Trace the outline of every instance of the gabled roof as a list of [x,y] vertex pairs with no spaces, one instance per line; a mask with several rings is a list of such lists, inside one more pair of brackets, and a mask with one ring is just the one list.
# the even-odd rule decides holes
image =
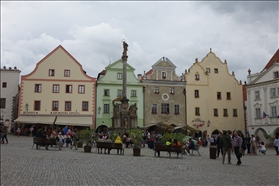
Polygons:
[[[115,66],[119,63],[123,63],[122,59],[120,59],[116,61],[106,67],[105,69],[109,69],[114,67]],[[126,63],[127,69],[127,70],[131,69],[129,70],[135,71],[135,68],[130,65],[131,64]]]
[[167,68],[170,68],[175,69],[176,67],[167,57],[163,57],[161,58],[153,65],[152,66],[153,69],[159,66],[162,67],[159,65],[161,62],[165,62],[169,64],[171,66],[167,66]]
[[52,51],[48,54],[42,59],[37,63],[36,64],[35,69],[30,73],[26,75],[22,75],[22,78],[25,78],[30,76],[35,73],[41,63],[42,63],[49,57],[53,54],[60,49],[62,49],[62,51],[72,59],[80,68],[82,74],[87,77],[91,79],[94,79],[95,81],[95,78],[88,75],[87,75],[85,70],[83,70],[82,66],[68,51],[61,45],[58,46]]
[[274,63],[278,63],[279,59],[279,49],[277,49],[277,50],[273,56],[270,60],[266,65],[262,71],[260,72],[264,72],[263,71],[270,68]]

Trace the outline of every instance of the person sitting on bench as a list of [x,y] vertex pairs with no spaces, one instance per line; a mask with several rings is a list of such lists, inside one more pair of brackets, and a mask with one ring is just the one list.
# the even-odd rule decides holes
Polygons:
[[188,145],[187,143],[184,147],[183,145],[183,149],[184,149],[189,153],[187,155],[191,154],[190,153],[190,149],[195,149],[195,147],[194,143],[190,137],[189,140]]

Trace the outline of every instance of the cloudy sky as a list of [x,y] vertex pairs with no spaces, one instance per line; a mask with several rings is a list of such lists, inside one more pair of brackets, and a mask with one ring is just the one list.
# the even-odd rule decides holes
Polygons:
[[110,63],[120,59],[123,51],[122,40],[125,39],[128,44],[128,63],[136,69],[135,75],[150,70],[152,65],[162,57],[167,57],[177,66],[176,74],[180,75],[194,63],[196,57],[200,60],[208,53],[210,48],[222,61],[227,60],[230,73],[235,70],[236,79],[245,81],[249,67],[255,73],[262,70],[278,48],[278,11],[278,2],[165,2],[89,2],[85,1],[75,2],[1,2],[1,66],[12,67],[16,66],[22,71],[22,75],[28,74],[33,70],[37,62],[59,45],[61,45],[77,59],[82,65],[87,74],[94,77]]

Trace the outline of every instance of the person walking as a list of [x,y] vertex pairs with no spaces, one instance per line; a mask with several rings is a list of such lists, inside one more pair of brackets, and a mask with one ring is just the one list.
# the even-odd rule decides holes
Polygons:
[[276,155],[279,156],[279,138],[277,135],[276,137],[273,144],[274,147],[276,152]]
[[221,150],[221,152],[222,156],[223,154],[223,150],[221,141],[222,133],[219,133],[216,141],[217,149],[217,159],[219,156]]
[[238,132],[236,131],[235,130],[233,135],[234,135],[233,141],[234,139],[233,143],[234,141],[234,152],[236,156],[237,160],[238,160],[236,165],[238,165],[238,166],[242,163],[241,161],[241,157],[240,152],[242,145],[242,139],[239,135],[238,137]]
[[231,139],[227,131],[224,131],[224,133],[222,137],[221,138],[221,142],[223,150],[222,159],[222,164],[224,164],[226,153],[228,153],[228,164],[231,164],[231,143],[232,145]]
[[251,139],[249,134],[246,134],[245,142],[246,144],[247,150],[247,154],[250,154],[250,144],[251,146],[250,141]]
[[6,144],[8,144],[8,140],[7,136],[8,128],[6,127],[4,127],[3,136],[1,140],[4,145],[6,139]]
[[19,126],[17,130],[18,138],[20,136],[21,130]]

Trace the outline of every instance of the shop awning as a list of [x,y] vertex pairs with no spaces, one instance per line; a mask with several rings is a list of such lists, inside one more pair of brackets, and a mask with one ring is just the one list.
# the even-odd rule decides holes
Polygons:
[[188,128],[186,129],[192,132],[196,132],[195,133],[199,131],[199,130],[196,129],[192,127],[187,124],[179,126],[178,126],[174,128],[174,130],[179,129],[187,130],[185,129]]
[[55,123],[57,125],[65,125],[82,126],[92,126],[92,116],[57,116],[57,119]]
[[53,124],[54,120],[55,120],[55,116],[42,116],[36,115],[32,116],[28,115],[30,116],[20,116],[14,121],[17,123],[24,123],[29,124],[27,123],[38,124]]

